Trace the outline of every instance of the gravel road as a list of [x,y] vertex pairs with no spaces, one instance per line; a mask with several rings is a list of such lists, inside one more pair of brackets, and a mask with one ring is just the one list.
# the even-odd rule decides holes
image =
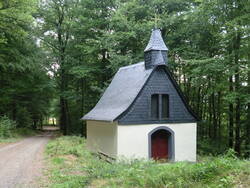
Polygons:
[[0,146],[0,188],[35,188],[40,187],[34,183],[35,181],[40,178],[42,174],[43,162],[43,152],[46,144],[53,134],[53,132],[45,132],[33,137],[27,138],[19,142],[3,146]]

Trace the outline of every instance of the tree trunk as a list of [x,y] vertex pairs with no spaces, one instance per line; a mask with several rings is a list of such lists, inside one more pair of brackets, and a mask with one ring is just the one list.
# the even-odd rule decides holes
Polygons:
[[68,135],[69,133],[70,122],[68,105],[68,101],[66,97],[65,96],[65,91],[67,91],[68,87],[68,80],[67,69],[65,63],[65,53],[68,40],[68,36],[69,34],[67,32],[65,33],[61,30],[64,22],[64,16],[65,10],[63,6],[61,9],[58,9],[58,25],[57,30],[59,49],[59,62],[61,71],[60,74],[60,95],[61,93],[60,100],[60,125],[64,135]]
[[[248,159],[250,156],[250,135],[249,137],[250,133],[250,101],[247,105],[247,118],[245,126],[246,124],[246,140],[245,144],[246,156]],[[250,70],[249,68],[248,75],[248,94],[250,94]],[[250,61],[250,56],[249,59]]]
[[[83,78],[81,80],[81,92],[82,98],[81,105],[82,103],[81,107],[82,111],[81,112],[81,116],[85,114],[86,112],[86,100],[85,102],[86,96],[86,89],[87,91],[86,86],[86,80],[87,79]],[[84,121],[83,123],[81,132],[82,136],[86,137],[86,124]]]
[[12,118],[15,122],[17,118],[16,119],[17,115],[17,108],[15,100],[15,98],[12,104]]
[[215,138],[216,140],[217,136],[217,117],[216,112],[215,99],[215,95],[213,91],[211,98],[212,98],[212,102],[211,100],[212,104],[212,116],[213,122],[212,120],[213,124],[213,138]]
[[37,129],[37,120],[33,120],[33,128],[34,130]]
[[[229,147],[232,148],[233,148],[234,144],[233,140],[234,136],[234,108],[233,103],[229,103],[229,114],[228,112],[229,120]],[[229,92],[233,92],[233,79],[231,75],[229,78]]]
[[218,119],[217,118],[218,126],[218,132],[217,130],[218,134],[218,139],[220,142],[221,136],[221,93],[219,90],[218,94],[217,103],[217,110],[218,108],[217,113],[217,117]]
[[212,107],[211,96],[209,96],[208,105],[208,111],[209,117],[208,115],[209,119],[209,129],[208,134],[209,132],[209,138],[212,138],[213,137],[212,130]]
[[239,57],[240,39],[240,33],[238,32],[237,31],[236,36],[234,48],[235,55],[234,59],[236,67],[235,72],[235,90],[237,93],[236,103],[235,114],[235,127],[236,125],[235,134],[235,150],[240,156],[241,150],[241,132],[240,134],[241,128],[241,123],[240,121],[241,113],[240,111],[241,107],[239,95],[240,85],[239,65]]
[[64,93],[66,90],[66,85],[65,74],[63,70],[62,69],[61,82],[61,91],[60,89],[61,94],[60,99],[60,122],[61,130],[62,130],[64,135],[68,135],[69,131],[69,119],[68,114],[69,116],[68,111],[68,103],[67,99],[65,99]]

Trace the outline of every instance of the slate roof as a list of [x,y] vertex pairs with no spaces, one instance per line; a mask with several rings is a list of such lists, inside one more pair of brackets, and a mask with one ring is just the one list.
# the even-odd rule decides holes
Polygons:
[[[161,66],[165,67],[166,72],[169,76],[171,81],[176,89],[182,100],[190,113],[197,119],[198,119],[192,111],[186,101],[181,91],[167,67],[164,65],[158,65],[165,61],[164,60],[162,55],[158,54],[155,58],[154,61],[157,66],[155,66],[149,69],[145,69],[145,63],[143,62],[123,67],[121,67],[114,77],[112,81],[94,108],[81,119],[86,120],[114,121],[119,118],[121,114],[125,113],[125,112],[132,104],[136,99],[140,92],[143,88],[149,78],[152,74],[156,67]],[[144,52],[152,50],[160,50],[164,51],[168,50],[161,36],[161,33],[159,29],[156,29],[152,32],[150,40]]]
[[[114,77],[112,81],[94,108],[81,119],[84,120],[91,120],[110,121],[110,122],[114,121],[123,113],[129,108],[136,98],[140,92],[155,69],[156,68],[149,69],[145,69],[144,61],[139,63],[135,64],[129,66],[121,67]],[[193,116],[194,118],[198,120],[198,118],[192,110],[186,101],[184,96],[173,77],[171,73],[166,66],[164,66],[167,74],[169,75],[170,79],[188,110]]]
[[115,75],[111,83],[106,90],[99,101],[93,109],[82,118],[84,120],[96,120],[109,121],[113,121],[121,114],[128,109],[128,108],[133,102],[148,79],[154,69],[145,70],[145,66],[143,62],[132,65],[123,67],[122,66],[119,70]]
[[152,50],[158,50],[167,51],[168,49],[165,44],[162,38],[160,29],[154,29],[151,34],[151,36],[149,42],[144,51],[145,52]]

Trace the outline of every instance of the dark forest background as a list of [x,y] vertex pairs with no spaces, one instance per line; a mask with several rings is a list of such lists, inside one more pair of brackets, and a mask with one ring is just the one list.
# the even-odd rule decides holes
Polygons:
[[17,127],[23,127],[38,128],[47,117],[57,117],[63,134],[85,134],[84,122],[79,119],[94,106],[118,69],[122,66],[139,62],[143,59],[143,51],[149,39],[152,28],[156,26],[162,29],[162,35],[169,49],[168,55],[170,67],[182,89],[188,101],[201,120],[198,125],[198,136],[199,152],[217,154],[223,152],[229,148],[235,149],[239,156],[249,157],[250,153],[250,13],[250,2],[246,0],[39,0],[0,0],[0,116],[15,121]]

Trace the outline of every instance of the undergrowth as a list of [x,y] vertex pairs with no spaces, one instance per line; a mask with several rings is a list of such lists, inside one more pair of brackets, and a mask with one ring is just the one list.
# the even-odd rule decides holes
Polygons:
[[28,136],[34,135],[37,132],[29,128],[17,128],[16,126],[16,122],[10,119],[6,116],[2,116],[1,118],[0,116],[0,143],[3,143],[14,142],[20,139],[21,138]]
[[99,159],[94,155],[87,151],[85,147],[85,139],[74,136],[70,137],[66,136],[55,139],[47,145],[46,151],[50,165],[49,169],[47,173],[49,180],[49,187],[57,188],[104,187],[129,187],[148,187],[152,188],[173,187],[236,187],[247,187],[250,183],[250,162],[246,160],[241,160],[237,159],[232,151],[230,151],[223,155],[216,157],[201,157],[197,163],[180,162],[172,163],[158,163],[154,161],[136,160],[120,160],[112,163],[108,163]]

